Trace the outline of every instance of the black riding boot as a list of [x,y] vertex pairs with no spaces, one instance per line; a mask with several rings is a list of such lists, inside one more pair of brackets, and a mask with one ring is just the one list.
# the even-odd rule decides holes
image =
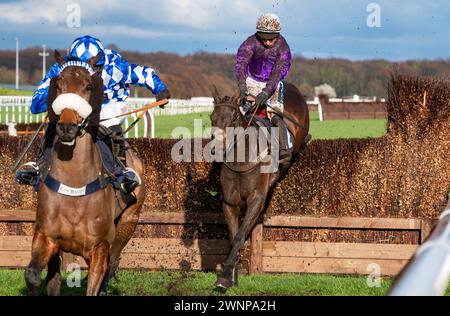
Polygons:
[[120,184],[120,189],[123,193],[128,194],[132,193],[136,187],[140,184],[137,178],[137,174],[131,170],[133,169],[128,168],[126,158],[126,149],[125,140],[123,136],[121,136],[122,132],[122,129],[120,125],[110,126],[111,131],[115,134],[113,141],[113,153],[117,160],[123,171],[124,178]]
[[21,165],[17,170],[15,176],[16,181],[20,184],[37,186],[41,167],[46,163],[48,163],[55,134],[55,128],[56,126],[52,124],[48,124],[46,129],[44,135],[38,154],[36,162],[28,162]]
[[279,154],[279,158],[280,170],[283,171],[290,167],[292,155],[292,151],[289,147],[288,140],[288,130],[287,125],[282,117],[278,115],[274,115],[271,120],[271,123],[275,126],[279,128],[279,145],[280,149]]

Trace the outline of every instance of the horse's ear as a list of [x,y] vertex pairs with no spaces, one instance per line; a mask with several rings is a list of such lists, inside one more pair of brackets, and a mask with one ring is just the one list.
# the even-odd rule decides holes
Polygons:
[[97,54],[97,55],[91,58],[88,62],[88,63],[92,68],[96,68],[95,67],[97,63],[101,58],[102,57],[101,54]]
[[58,66],[62,66],[66,61],[65,60],[59,52],[59,51],[55,49],[54,51],[54,55],[56,62],[60,65]]
[[47,109],[48,117],[50,124],[55,125],[57,124],[58,119],[52,107],[53,103],[57,96],[57,78],[55,77],[51,79],[49,86],[47,98],[46,102],[47,104]]
[[232,100],[233,104],[239,105],[240,101],[240,92],[238,91],[232,96]]
[[221,98],[218,91],[217,87],[214,85],[212,85],[210,89],[212,94],[212,96],[214,100],[214,104],[219,104],[221,100]]
[[93,78],[91,94],[89,102],[92,108],[92,111],[90,120],[89,125],[92,126],[98,126],[100,121],[100,113],[101,111],[104,98],[103,81],[103,80],[100,76],[96,75],[92,76],[92,80]]

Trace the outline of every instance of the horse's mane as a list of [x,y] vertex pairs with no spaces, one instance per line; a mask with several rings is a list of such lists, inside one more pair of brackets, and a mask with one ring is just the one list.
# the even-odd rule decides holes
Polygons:
[[239,104],[239,92],[237,92],[232,96],[221,96],[215,86],[214,85],[211,89],[215,105],[224,105],[222,104],[231,105],[235,105],[237,108]]
[[81,61],[79,62],[83,61],[78,57],[72,56],[68,56],[65,58],[66,62],[73,61]]
[[228,96],[223,96],[225,97],[219,97],[219,99],[215,100],[214,104],[215,103],[217,105],[227,104],[230,105],[236,105],[237,107],[238,103],[232,97]]

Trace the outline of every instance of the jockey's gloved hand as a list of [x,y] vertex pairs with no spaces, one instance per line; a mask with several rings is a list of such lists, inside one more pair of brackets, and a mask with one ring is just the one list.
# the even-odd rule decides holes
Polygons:
[[261,106],[266,104],[269,98],[269,96],[267,92],[263,91],[260,93],[259,93],[255,100],[255,105],[257,106]]
[[[160,91],[156,96],[156,101],[160,101],[164,99],[170,99],[171,95],[168,89],[167,89]],[[165,106],[160,106],[160,108],[164,109]]]

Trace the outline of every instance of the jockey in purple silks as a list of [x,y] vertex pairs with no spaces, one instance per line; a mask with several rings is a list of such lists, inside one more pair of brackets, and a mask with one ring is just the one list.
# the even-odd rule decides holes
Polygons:
[[[251,95],[255,97],[255,105],[261,108],[268,104],[282,113],[283,109],[282,82],[288,74],[291,64],[292,55],[288,44],[284,37],[280,34],[281,30],[281,25],[279,17],[273,14],[263,14],[259,19],[257,23],[256,33],[245,40],[238,50],[235,71],[239,87],[241,104],[245,104],[246,96]],[[267,115],[273,125],[279,127],[280,159],[281,168],[291,160],[292,154],[288,144],[288,134],[287,126],[282,117],[278,115],[270,108],[267,108]],[[240,108],[244,113],[249,110],[244,106]]]

